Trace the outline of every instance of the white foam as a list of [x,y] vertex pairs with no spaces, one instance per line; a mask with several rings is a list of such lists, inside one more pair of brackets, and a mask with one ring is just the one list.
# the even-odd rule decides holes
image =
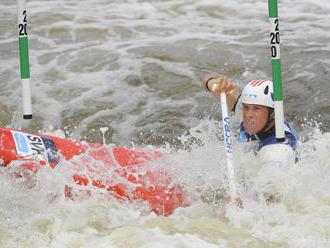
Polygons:
[[[17,182],[5,174],[0,174],[1,190],[1,203],[0,246],[63,247],[69,246],[90,247],[162,247],[166,242],[173,247],[232,247],[251,244],[257,246],[328,247],[330,238],[329,229],[329,132],[322,133],[318,128],[308,131],[299,149],[301,160],[289,170],[262,169],[252,162],[254,155],[235,143],[234,156],[239,188],[243,195],[245,207],[241,211],[224,207],[218,198],[226,192],[225,154],[221,142],[217,140],[220,125],[212,119],[208,121],[195,118],[209,114],[217,120],[219,108],[212,106],[212,100],[199,89],[200,77],[210,71],[218,70],[237,80],[240,86],[251,79],[270,77],[268,14],[266,1],[245,0],[229,1],[206,0],[144,1],[109,1],[105,0],[81,1],[27,1],[29,27],[31,78],[34,100],[33,105],[34,123],[21,120],[21,103],[16,25],[16,4],[11,1],[0,2],[1,15],[0,52],[2,57],[0,71],[0,102],[9,108],[14,117],[6,122],[11,127],[28,127],[35,130],[43,130],[50,127],[65,129],[74,139],[80,136],[94,124],[109,127],[115,131],[112,140],[119,144],[130,144],[133,137],[146,130],[154,129],[156,134],[163,127],[176,128],[175,124],[181,124],[178,133],[191,133],[180,137],[186,148],[170,154],[168,158],[151,166],[165,166],[185,188],[193,203],[191,207],[177,210],[173,216],[166,218],[143,215],[146,209],[142,206],[122,205],[98,195],[88,201],[72,202],[59,197],[56,201],[49,201],[52,195],[62,195],[63,186],[72,172],[65,163],[55,175],[46,170],[40,174],[36,190],[29,189],[29,182]],[[293,0],[279,2],[282,59],[286,112],[292,115],[306,117],[319,112],[325,125],[329,122],[327,110],[328,102],[329,34],[329,0]],[[265,189],[279,195],[280,203],[268,206],[264,204],[262,195]],[[161,114],[176,110],[177,116],[167,119]],[[128,76],[137,79],[136,85],[128,84]],[[176,90],[165,98],[163,93],[172,89]],[[110,123],[97,123],[108,118]],[[182,86],[187,94],[180,92]],[[167,146],[174,150],[172,143]],[[213,196],[216,189],[219,195]]]

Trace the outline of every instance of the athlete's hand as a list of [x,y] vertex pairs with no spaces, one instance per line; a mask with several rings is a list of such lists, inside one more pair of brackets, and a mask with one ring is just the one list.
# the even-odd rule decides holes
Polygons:
[[216,78],[215,78],[208,80],[207,85],[207,87],[214,96],[219,97],[222,92],[226,93],[226,95],[233,90],[237,88],[236,87],[233,81],[222,75],[220,75]]
[[241,93],[240,89],[238,88],[232,80],[223,75],[219,74],[212,74],[204,78],[203,82],[205,89],[212,93],[215,97],[219,97],[222,92],[226,93],[227,98],[227,102],[229,109],[233,110],[235,109],[233,109]]

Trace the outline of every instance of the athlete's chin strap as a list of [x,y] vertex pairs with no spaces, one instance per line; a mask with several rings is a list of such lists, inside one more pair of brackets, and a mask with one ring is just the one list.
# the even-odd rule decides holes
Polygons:
[[259,135],[263,133],[267,130],[268,130],[271,125],[272,123],[273,125],[274,117],[274,108],[272,108],[268,107],[268,118],[266,123],[262,129],[256,134],[259,138],[261,136]]

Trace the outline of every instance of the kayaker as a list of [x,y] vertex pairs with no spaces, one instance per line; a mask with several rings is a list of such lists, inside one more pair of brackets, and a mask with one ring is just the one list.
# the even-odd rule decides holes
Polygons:
[[[242,112],[242,121],[240,125],[239,140],[248,142],[251,141],[256,141],[256,145],[254,150],[257,155],[265,146],[277,143],[275,132],[274,104],[273,91],[273,82],[266,80],[254,80],[249,82],[242,91],[237,86],[231,79],[219,74],[212,74],[205,77],[203,81],[204,88],[209,92],[211,92],[215,97],[219,97],[221,92],[226,92],[228,108],[235,113],[239,108]],[[286,144],[294,150],[297,148],[297,139],[294,130],[289,123],[285,120],[285,142],[281,144]]]
[[[276,139],[275,130],[274,104],[273,91],[273,83],[268,80],[254,80],[249,82],[242,91],[239,88],[231,79],[219,74],[212,74],[205,77],[203,84],[205,89],[216,97],[220,97],[220,93],[225,92],[227,97],[227,101],[228,109],[234,112],[242,112],[242,121],[240,125],[239,136],[239,141],[246,142],[256,142],[254,151],[260,164],[273,165],[281,167],[294,162],[296,158],[295,151],[297,147],[297,139],[294,131],[289,123],[285,120],[285,142],[279,144]],[[238,197],[233,199],[236,206],[243,207],[242,198]],[[265,198],[266,202],[271,202],[276,201],[273,194]],[[232,200],[230,197],[224,197],[225,202],[228,203]]]

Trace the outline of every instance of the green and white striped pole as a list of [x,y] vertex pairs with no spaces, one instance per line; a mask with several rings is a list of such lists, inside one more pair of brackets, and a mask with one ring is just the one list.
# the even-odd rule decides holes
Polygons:
[[278,142],[282,142],[285,140],[284,127],[284,112],[283,107],[282,84],[281,71],[280,48],[280,39],[279,26],[278,11],[277,0],[268,0],[269,19],[270,25],[270,44],[271,48],[272,70],[272,76],[274,92],[275,108],[275,122],[276,138]]
[[32,117],[31,91],[30,79],[29,58],[28,46],[27,23],[27,14],[25,0],[18,0],[18,34],[19,44],[20,64],[20,68],[22,87],[23,112],[23,119],[31,119]]

